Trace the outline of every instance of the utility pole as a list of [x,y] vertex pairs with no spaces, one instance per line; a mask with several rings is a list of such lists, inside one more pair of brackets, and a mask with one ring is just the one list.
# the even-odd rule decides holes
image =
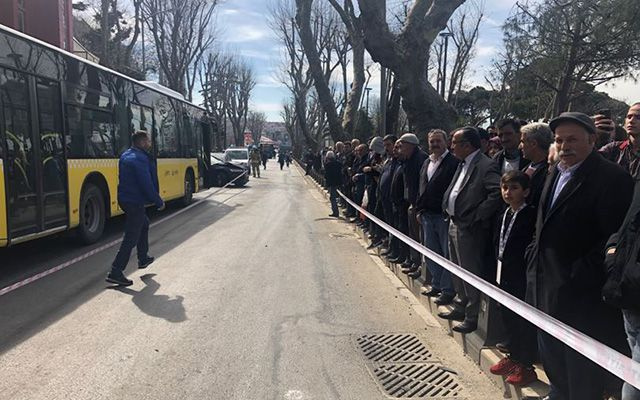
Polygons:
[[444,60],[442,70],[441,95],[445,99],[446,74],[447,64],[448,41],[449,37],[453,36],[454,35],[450,32],[442,32],[444,33],[440,33],[440,36],[444,38],[445,43],[444,44]]
[[383,137],[385,136],[386,124],[387,98],[387,72],[386,68],[381,65],[380,91],[380,106],[379,129],[379,135]]
[[372,89],[373,88],[367,87],[365,88],[366,94],[366,111],[368,117],[369,115],[369,94]]

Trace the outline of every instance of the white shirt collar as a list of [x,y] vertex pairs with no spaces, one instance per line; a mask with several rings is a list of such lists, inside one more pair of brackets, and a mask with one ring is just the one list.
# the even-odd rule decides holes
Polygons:
[[443,152],[441,156],[436,158],[434,154],[432,152],[429,157],[431,161],[435,163],[436,162],[443,160],[449,152],[446,148],[445,151],[446,152]]
[[477,149],[477,150],[468,155],[464,160],[464,161],[466,165],[470,164],[475,157],[480,153],[480,149]]
[[570,167],[568,167],[562,162],[558,162],[557,167],[558,169],[561,174],[569,173],[571,175],[579,168],[584,161],[580,161],[582,162],[577,163]]

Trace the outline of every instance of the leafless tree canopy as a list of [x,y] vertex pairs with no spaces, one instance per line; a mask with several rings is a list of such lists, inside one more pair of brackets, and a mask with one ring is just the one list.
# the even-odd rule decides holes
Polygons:
[[195,72],[205,52],[210,48],[214,39],[211,29],[212,15],[219,0],[142,0],[143,15],[153,35],[159,66],[167,86],[172,89],[184,94],[191,101],[197,73]]
[[248,114],[247,125],[247,129],[251,132],[253,140],[255,144],[260,144],[260,138],[263,132],[265,125],[267,121],[266,116],[263,112],[250,111]]

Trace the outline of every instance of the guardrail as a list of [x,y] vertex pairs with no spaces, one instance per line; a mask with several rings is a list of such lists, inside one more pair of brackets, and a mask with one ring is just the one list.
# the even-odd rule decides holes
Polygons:
[[[640,389],[640,364],[626,356],[570,326],[554,318],[506,292],[429,249],[392,227],[355,203],[340,191],[337,192],[348,203],[377,225],[429,259],[437,263],[466,282],[479,290],[485,295],[496,301],[581,354],[608,371],[635,387]],[[315,179],[314,174],[309,174]]]

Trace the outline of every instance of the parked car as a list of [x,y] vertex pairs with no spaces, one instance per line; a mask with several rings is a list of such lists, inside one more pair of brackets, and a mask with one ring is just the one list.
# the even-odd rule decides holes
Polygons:
[[224,155],[224,161],[229,162],[242,167],[249,171],[249,150],[246,148],[230,148],[225,150]]
[[222,159],[215,156],[216,155],[211,154],[211,166],[208,172],[209,176],[208,177],[210,182],[215,186],[222,187],[240,175],[245,175],[242,177],[237,179],[233,184],[237,187],[243,187],[249,180],[249,175],[248,170],[243,167],[231,162],[227,162]]

